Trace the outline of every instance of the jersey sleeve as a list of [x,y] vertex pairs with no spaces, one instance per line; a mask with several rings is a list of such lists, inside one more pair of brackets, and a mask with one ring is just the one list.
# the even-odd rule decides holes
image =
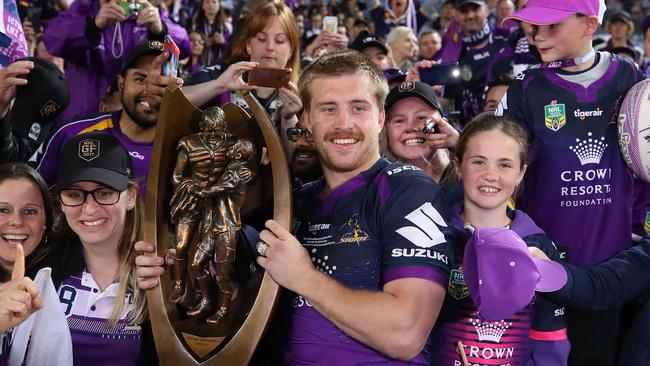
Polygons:
[[378,224],[382,234],[382,281],[384,285],[393,280],[404,278],[419,278],[428,279],[445,287],[448,281],[449,269],[448,265],[451,252],[450,236],[451,231],[447,223],[447,210],[443,203],[437,185],[421,172],[410,172],[420,174],[412,174],[406,173],[397,179],[392,179],[391,194],[383,207]]
[[[70,137],[70,136],[64,128],[61,128],[54,133],[43,145],[39,147],[30,160],[32,162],[36,162],[36,169],[50,187],[56,183],[58,165],[58,159],[63,147]],[[42,155],[38,156],[40,152]]]
[[221,65],[216,65],[212,66],[203,68],[195,74],[188,79],[183,85],[189,86],[204,83],[213,80],[217,79],[222,73],[224,71]]
[[[534,308],[534,315],[529,333],[529,337],[531,344],[531,365],[566,365],[567,363],[570,346],[566,331],[567,323],[564,306],[557,303],[547,297],[542,293],[536,293]],[[526,238],[527,244],[538,248],[544,252],[551,260],[560,261],[560,256],[555,246],[549,238],[542,234],[537,234]]]
[[580,310],[593,311],[601,310],[621,305],[650,290],[650,240],[644,239],[638,244],[620,253],[614,257],[596,266],[585,267],[563,264],[568,273],[568,281],[564,288],[556,292],[549,294],[554,300],[566,306]]

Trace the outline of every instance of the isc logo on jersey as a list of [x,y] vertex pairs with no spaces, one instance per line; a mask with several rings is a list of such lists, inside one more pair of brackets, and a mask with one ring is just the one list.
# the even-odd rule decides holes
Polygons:
[[545,123],[546,127],[554,131],[557,131],[565,125],[566,121],[566,117],[565,104],[558,104],[557,100],[553,100],[549,105],[544,106],[545,119]]
[[448,261],[447,256],[430,248],[446,242],[444,235],[440,230],[438,226],[447,227],[446,223],[438,211],[434,208],[430,202],[427,202],[404,217],[416,226],[405,226],[395,231],[419,248],[394,248],[391,253],[392,257],[404,257],[427,258],[443,261],[446,265]]

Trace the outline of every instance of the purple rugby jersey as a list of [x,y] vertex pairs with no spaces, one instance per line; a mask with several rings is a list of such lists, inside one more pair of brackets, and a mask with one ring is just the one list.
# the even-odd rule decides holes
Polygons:
[[36,163],[36,168],[50,186],[56,184],[56,179],[60,153],[66,142],[77,135],[93,131],[100,131],[109,133],[117,138],[130,154],[135,176],[140,185],[139,189],[140,195],[143,199],[146,191],[147,178],[153,146],[153,142],[135,142],[121,132],[119,122],[121,111],[98,114],[83,117],[74,121],[68,122],[57,128],[49,138],[34,154],[30,159],[30,163]]
[[123,365],[135,365],[139,353],[141,341],[141,326],[130,325],[126,320],[130,312],[135,311],[135,305],[132,301],[132,297],[128,292],[124,311],[120,319],[113,328],[109,328],[107,323],[115,304],[119,284],[116,282],[108,286],[104,291],[100,292],[98,286],[90,273],[84,271],[68,278],[61,285],[58,290],[60,303],[67,319],[70,330],[73,348],[73,360],[75,366],[100,366]]
[[526,212],[566,254],[569,262],[581,265],[592,265],[606,260],[630,245],[632,217],[633,181],[631,172],[624,163],[618,143],[615,116],[616,106],[630,87],[644,77],[634,64],[608,53],[597,52],[595,64],[589,69],[578,73],[570,73],[557,68],[535,68],[527,70],[518,76],[501,103],[500,109],[523,125],[530,134],[531,145],[529,163],[518,202],[518,208]]
[[[447,283],[450,248],[447,239],[450,230],[445,221],[446,210],[441,204],[437,185],[419,169],[409,165],[392,164],[381,158],[374,166],[332,191],[324,201],[319,197],[325,183],[321,180],[307,185],[295,194],[295,235],[308,251],[316,268],[351,288],[379,292],[387,282],[403,278],[420,278],[429,280],[444,287]],[[284,356],[285,364],[361,365],[374,364],[406,364],[393,359],[353,339],[310,306],[303,297],[293,294],[289,311],[290,323],[287,351]],[[429,365],[429,345],[412,361],[411,365]]]
[[[451,272],[444,304],[432,333],[432,365],[449,366],[461,366],[462,362],[456,347],[458,341],[462,341],[469,364],[475,366],[508,365],[513,366],[528,365],[526,366],[566,365],[570,346],[566,334],[566,321],[563,308],[543,297],[536,296],[530,304],[508,318],[493,322],[484,321],[479,315],[477,307],[473,302],[463,276],[463,258],[465,246],[472,234],[469,230],[464,228],[464,222],[460,216],[461,206],[453,206],[451,223],[454,231],[453,253],[450,264]],[[512,222],[511,229],[515,232],[530,246],[538,247],[552,259],[559,260],[559,255],[552,243],[527,215],[520,211],[508,211]],[[502,301],[509,301],[506,296]]]

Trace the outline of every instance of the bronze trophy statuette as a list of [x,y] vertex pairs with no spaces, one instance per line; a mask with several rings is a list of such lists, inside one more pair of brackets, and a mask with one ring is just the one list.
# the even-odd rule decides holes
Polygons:
[[153,333],[161,365],[244,365],[249,362],[270,320],[278,296],[278,287],[255,263],[250,241],[242,232],[247,215],[265,203],[273,203],[273,218],[288,228],[291,223],[291,184],[287,160],[278,135],[266,112],[251,95],[245,96],[253,117],[236,105],[228,103],[221,108],[211,107],[202,112],[188,102],[178,87],[172,86],[165,93],[159,117],[146,195],[144,240],[156,244],[158,256],[171,256],[176,260],[161,278],[161,285],[147,292]]

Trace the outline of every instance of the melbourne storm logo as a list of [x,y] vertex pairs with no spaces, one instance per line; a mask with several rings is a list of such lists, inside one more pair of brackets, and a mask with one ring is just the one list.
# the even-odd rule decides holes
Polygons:
[[345,243],[355,243],[359,244],[361,242],[368,240],[368,234],[363,230],[361,228],[358,221],[358,217],[356,214],[349,218],[349,219],[344,226],[349,226],[352,230],[341,237],[340,242]]

